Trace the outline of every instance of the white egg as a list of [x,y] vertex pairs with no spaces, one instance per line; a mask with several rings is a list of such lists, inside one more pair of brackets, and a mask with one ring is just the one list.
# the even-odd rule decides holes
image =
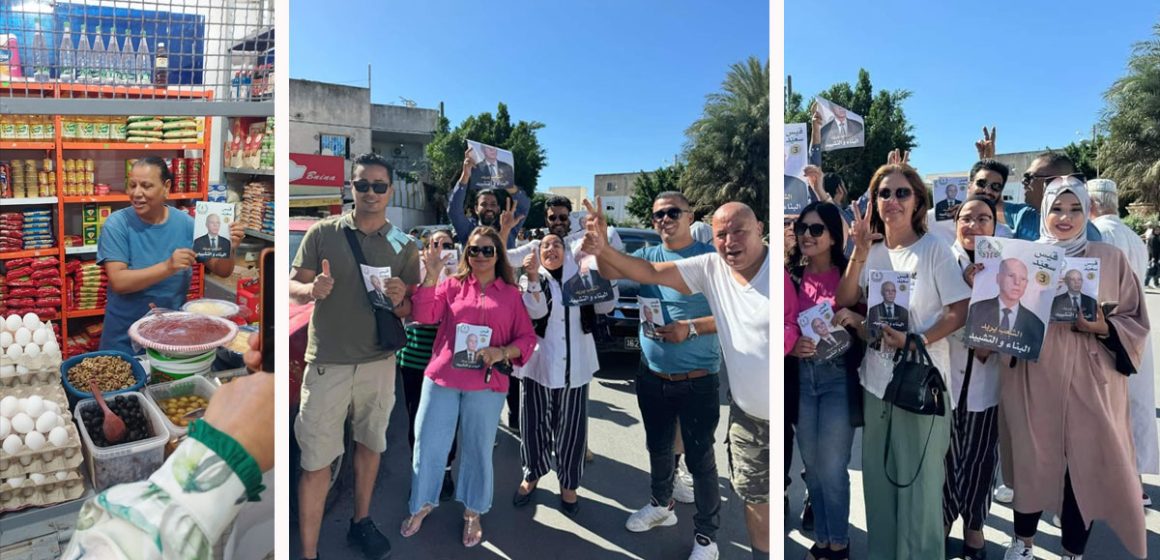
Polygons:
[[6,356],[12,360],[16,360],[22,358],[23,354],[22,346],[17,344],[13,344],[7,348],[6,352]]
[[60,357],[60,348],[58,343],[55,338],[48,338],[42,346],[42,351],[50,356],[54,356],[56,359]]
[[36,430],[44,434],[49,433],[54,427],[58,426],[58,420],[60,417],[55,413],[49,410],[45,410],[36,420]]
[[0,332],[0,348],[7,349],[14,342],[14,338],[10,332],[5,330],[2,332]]
[[64,427],[67,423],[63,415],[58,415],[57,418],[57,423],[58,427]]
[[23,443],[32,451],[38,451],[44,447],[47,441],[45,437],[41,432],[34,430],[27,432]]
[[39,328],[42,324],[42,323],[38,316],[34,313],[28,313],[23,316],[22,321],[23,325],[31,331]]
[[0,367],[0,378],[4,377],[8,377],[17,375],[16,371],[16,367],[12,365],[4,365]]
[[22,407],[24,412],[34,420],[40,417],[40,416],[45,410],[44,399],[38,395],[33,395],[23,400]]
[[18,375],[24,375],[29,373],[30,371],[28,368],[22,365],[17,365],[15,368],[15,374]]
[[45,408],[59,415],[61,411],[60,405],[54,401],[46,399],[44,401]]
[[31,330],[24,327],[20,327],[19,329],[15,331],[14,338],[15,343],[19,345],[23,346],[31,342],[32,337]]
[[66,471],[59,471],[55,473],[55,478],[59,481],[63,481],[67,479],[69,473]]
[[23,449],[23,442],[19,435],[13,433],[6,437],[3,442],[2,447],[5,452],[10,455],[14,455]]
[[10,420],[6,417],[0,416],[0,440],[2,440],[8,436],[12,432]]
[[24,485],[25,479],[23,476],[18,476],[7,479],[6,481],[10,487],[15,489],[19,488]]
[[9,395],[0,399],[0,416],[7,418],[13,417],[16,413],[20,412],[19,407],[19,401],[16,396]]
[[54,446],[59,447],[65,446],[69,440],[69,435],[67,429],[62,426],[57,426],[50,431],[48,437],[49,442]]
[[26,358],[30,360],[35,360],[39,358],[41,354],[41,348],[36,342],[30,342],[26,344],[23,350]]
[[40,473],[29,473],[28,478],[33,484],[37,485],[44,484],[46,480],[45,475]]
[[22,327],[23,323],[21,316],[17,315],[9,315],[5,321],[5,326],[8,330],[13,332]]
[[34,430],[35,426],[35,423],[30,416],[23,412],[19,412],[12,419],[12,429],[18,434],[26,434]]
[[38,345],[43,346],[46,341],[53,335],[43,327],[36,329],[32,334],[32,341]]

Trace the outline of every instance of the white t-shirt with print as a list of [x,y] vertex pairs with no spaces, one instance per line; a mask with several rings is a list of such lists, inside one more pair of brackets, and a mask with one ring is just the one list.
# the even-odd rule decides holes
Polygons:
[[[865,301],[870,271],[912,272],[909,314],[910,331],[917,334],[925,333],[941,318],[944,307],[970,298],[972,291],[963,279],[956,259],[950,248],[934,235],[926,234],[910,246],[891,250],[880,242],[873,245],[858,281]],[[881,400],[892,377],[894,351],[884,352],[869,348],[860,369],[862,386]],[[944,376],[944,381],[950,386],[948,374],[950,370],[949,344],[945,338],[930,344],[927,348],[934,364]]]
[[702,293],[706,298],[717,321],[717,332],[726,366],[733,401],[748,415],[765,420],[770,418],[769,384],[770,370],[770,299],[769,252],[766,248],[766,257],[757,275],[746,285],[735,279],[729,266],[718,253],[709,253],[677,261],[673,261],[692,293]]

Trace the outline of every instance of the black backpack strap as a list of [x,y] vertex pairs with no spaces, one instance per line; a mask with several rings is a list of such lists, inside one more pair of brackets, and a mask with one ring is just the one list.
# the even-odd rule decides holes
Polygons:
[[972,373],[975,351],[972,347],[968,353],[966,371],[965,369],[964,379],[957,405],[957,409],[963,410],[966,405],[968,391]]
[[545,335],[552,308],[552,296],[549,282],[545,277],[541,275],[539,280],[541,288],[541,292],[544,296],[548,312],[541,318],[532,320],[534,330],[537,336],[542,339]]

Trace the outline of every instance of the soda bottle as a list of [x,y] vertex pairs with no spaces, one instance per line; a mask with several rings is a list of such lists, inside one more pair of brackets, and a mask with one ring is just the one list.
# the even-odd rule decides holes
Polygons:
[[[169,62],[168,51],[164,41],[159,40],[157,44],[157,51],[154,58],[153,83],[158,87],[164,88],[167,84],[168,80],[168,70]],[[168,36],[168,27],[166,32]]]
[[90,56],[90,83],[97,84],[103,84],[107,83],[108,75],[108,68],[105,44],[101,35],[99,25],[96,29],[96,33]]
[[121,72],[121,55],[116,36],[115,26],[109,28],[109,36],[106,53],[107,76],[106,81],[110,84],[119,84],[124,83],[124,78]]

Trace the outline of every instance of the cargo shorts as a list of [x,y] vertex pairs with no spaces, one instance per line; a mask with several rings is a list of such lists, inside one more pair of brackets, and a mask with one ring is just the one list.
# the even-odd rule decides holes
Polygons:
[[301,404],[294,426],[296,439],[301,450],[301,468],[307,471],[316,471],[325,468],[344,453],[344,426],[349,412],[352,420],[353,439],[375,453],[382,453],[386,448],[386,433],[389,417],[395,402],[396,359],[393,355],[386,359],[354,365],[307,364],[301,389]]
[[769,421],[750,416],[731,401],[727,442],[730,476],[733,489],[747,504],[763,504],[769,502],[770,480],[770,460],[769,453],[770,431]]

